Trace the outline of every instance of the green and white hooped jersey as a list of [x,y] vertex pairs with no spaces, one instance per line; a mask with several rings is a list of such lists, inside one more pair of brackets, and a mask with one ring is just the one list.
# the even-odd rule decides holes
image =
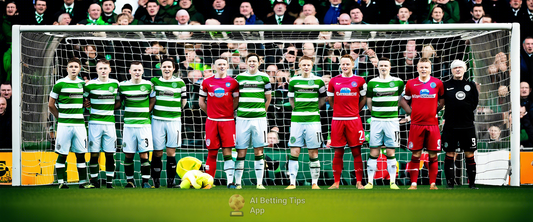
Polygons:
[[297,76],[292,78],[289,83],[288,92],[289,90],[288,97],[294,97],[294,108],[292,112],[291,122],[305,123],[320,122],[319,105],[319,98],[326,97],[326,89],[325,84],[321,78],[314,75],[312,75],[308,78],[304,78],[303,76]]
[[150,97],[155,97],[155,93],[153,93],[153,86],[151,82],[143,79],[139,84],[133,84],[130,80],[121,82],[119,85],[119,94],[123,100],[124,104],[124,126],[133,127],[142,127],[151,124],[150,115],[149,105],[149,101]]
[[74,80],[69,79],[67,76],[63,78],[58,80],[50,93],[50,97],[55,99],[57,104],[58,112],[58,124],[65,125],[84,125],[85,123],[83,114],[84,110],[83,105],[83,90],[85,83],[84,81],[78,78]]
[[371,116],[377,120],[398,120],[398,109],[399,111],[398,103],[399,97],[403,91],[405,83],[399,78],[390,76],[386,79],[383,79],[376,77],[370,80],[367,84],[367,97],[372,98],[372,107]]
[[150,80],[154,86],[154,90],[156,97],[156,102],[153,111],[153,118],[161,120],[180,120],[182,109],[181,99],[187,99],[185,82],[181,79],[173,76],[170,80],[166,80],[162,77],[155,77]]
[[87,82],[84,88],[84,97],[89,98],[91,103],[89,123],[106,124],[114,124],[115,122],[114,109],[115,101],[121,99],[117,96],[119,83],[116,79],[110,79],[106,82],[102,82],[98,79],[94,80]]
[[251,74],[247,72],[241,73],[235,78],[239,84],[239,103],[237,111],[237,117],[248,118],[262,118],[266,117],[265,104],[265,100],[266,94],[271,94],[271,85],[270,80],[268,75],[263,72],[258,72],[255,74]]

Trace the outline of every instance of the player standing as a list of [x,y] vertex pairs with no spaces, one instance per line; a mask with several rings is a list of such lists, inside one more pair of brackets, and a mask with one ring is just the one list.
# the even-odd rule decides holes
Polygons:
[[239,100],[239,86],[236,80],[227,76],[228,62],[224,59],[217,59],[215,62],[215,68],[216,72],[214,76],[206,79],[202,83],[200,91],[199,105],[203,111],[207,113],[208,118],[205,125],[206,135],[206,143],[208,151],[208,156],[206,162],[206,172],[215,178],[218,149],[222,148],[224,159],[224,170],[226,174],[228,188],[235,190],[236,186],[233,182],[235,167],[235,163],[232,158],[232,150],[235,146],[235,129],[234,110],[237,108]]
[[380,58],[378,65],[379,76],[372,79],[368,82],[367,101],[368,108],[371,112],[371,120],[370,139],[369,143],[370,149],[370,155],[367,164],[368,183],[364,189],[372,189],[374,175],[377,169],[377,160],[379,156],[379,151],[382,146],[386,146],[387,168],[390,178],[390,189],[399,189],[395,182],[396,174],[396,168],[395,149],[399,147],[399,130],[398,107],[399,97],[404,87],[404,83],[401,79],[390,75],[391,65],[389,58]]
[[81,61],[77,58],[71,58],[67,64],[67,76],[58,80],[51,91],[48,106],[50,111],[58,121],[56,136],[57,134],[55,150],[58,156],[55,166],[59,184],[59,189],[68,189],[65,176],[65,163],[70,150],[75,153],[77,161],[77,167],[80,185],[79,188],[95,188],[91,183],[86,183],[87,175],[85,159],[87,136],[83,114],[84,110],[83,105],[83,89],[85,82],[77,77],[81,69]]
[[443,148],[446,153],[445,162],[445,173],[448,188],[453,188],[455,183],[455,175],[454,164],[455,152],[458,148],[464,151],[466,158],[466,166],[470,189],[479,189],[475,186],[476,168],[476,164],[474,158],[474,152],[477,148],[477,141],[474,123],[474,113],[478,104],[479,97],[476,84],[463,78],[466,71],[466,63],[460,60],[454,60],[451,64],[451,69],[453,77],[452,79],[444,83],[445,92],[444,95],[444,101],[446,105],[444,116],[445,122],[442,135]]
[[175,63],[171,58],[162,59],[161,65],[162,77],[155,77],[150,80],[154,86],[154,91],[156,95],[156,101],[153,109],[152,124],[152,129],[154,145],[154,150],[151,163],[151,175],[153,179],[153,188],[160,188],[160,176],[162,168],[162,160],[163,150],[166,146],[167,162],[166,166],[167,174],[167,187],[172,189],[175,185],[176,167],[175,151],[177,147],[181,147],[181,110],[187,102],[186,87],[183,80],[173,76],[175,69]]
[[[412,155],[408,170],[410,174],[411,182],[410,190],[417,189],[417,182],[419,171],[421,153],[424,147],[429,151],[429,173],[430,189],[434,190],[438,189],[435,183],[438,171],[438,164],[437,153],[441,151],[441,139],[438,121],[437,113],[444,105],[444,90],[443,83],[438,79],[431,76],[431,61],[426,58],[421,58],[417,65],[417,70],[419,77],[407,81],[404,92],[400,100],[400,104],[407,114],[411,114],[411,124],[408,141],[408,148],[412,151]],[[411,100],[411,106],[406,102]]]
[[105,59],[101,59],[96,63],[96,68],[98,79],[88,81],[84,88],[84,95],[89,101],[91,105],[89,124],[89,151],[91,154],[89,166],[91,182],[96,188],[100,188],[100,181],[98,180],[99,168],[99,161],[100,152],[105,152],[105,156],[106,178],[106,188],[113,188],[112,183],[114,176],[115,166],[114,155],[116,151],[116,134],[114,109],[120,107],[117,101],[121,99],[117,95],[119,82],[117,80],[108,78],[111,71],[110,62]]
[[150,117],[150,113],[155,103],[155,93],[153,93],[153,84],[149,81],[142,79],[144,71],[142,63],[137,61],[133,61],[130,66],[129,72],[131,76],[130,80],[124,81],[119,84],[119,94],[124,104],[124,118],[123,141],[122,147],[125,154],[124,169],[128,183],[124,188],[135,188],[134,175],[134,155],[139,152],[141,166],[142,184],[142,188],[151,188],[148,182],[150,178],[150,171],[149,152],[153,150],[151,124]]
[[353,75],[354,59],[349,55],[343,55],[340,60],[340,66],[342,74],[331,79],[327,93],[330,105],[333,107],[333,117],[331,127],[331,147],[335,149],[333,163],[334,184],[328,189],[338,189],[343,166],[344,149],[347,144],[350,149],[354,158],[354,167],[357,181],[356,186],[359,189],[363,189],[362,181],[363,173],[363,167],[361,155],[361,146],[365,140],[364,130],[359,113],[361,109],[365,104],[365,98],[367,90],[367,85],[365,81],[362,77]]
[[267,145],[267,125],[266,112],[271,100],[271,84],[268,75],[257,70],[261,63],[258,54],[251,53],[246,56],[246,63],[248,67],[248,71],[238,75],[236,79],[239,84],[239,103],[237,111],[236,128],[236,140],[237,158],[235,172],[235,182],[238,190],[242,188],[241,181],[244,169],[244,163],[248,147],[253,147],[255,159],[254,166],[257,182],[257,189],[266,189],[262,184],[264,171],[264,161],[263,148]]
[[323,80],[312,73],[313,63],[313,58],[306,56],[302,56],[299,61],[299,65],[301,76],[297,76],[291,79],[289,83],[288,92],[289,101],[293,109],[291,118],[290,137],[289,145],[291,150],[289,161],[289,170],[290,184],[286,189],[296,189],[296,179],[299,167],[298,160],[301,149],[305,144],[309,153],[309,165],[312,178],[312,189],[321,189],[317,184],[320,172],[320,163],[318,157],[318,149],[322,144],[322,136],[320,120],[319,108],[325,104],[326,96],[326,88]]

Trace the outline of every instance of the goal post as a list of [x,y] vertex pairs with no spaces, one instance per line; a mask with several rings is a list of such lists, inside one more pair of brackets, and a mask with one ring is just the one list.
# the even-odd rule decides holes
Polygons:
[[[57,54],[63,44],[72,44],[59,41],[66,39],[79,42],[89,39],[99,48],[109,47],[104,41],[135,42],[146,44],[155,41],[174,44],[199,43],[254,43],[261,44],[280,43],[300,45],[304,43],[325,44],[337,42],[363,42],[373,46],[379,54],[394,55],[398,54],[405,41],[413,39],[419,43],[426,43],[441,46],[437,50],[445,56],[454,57],[448,51],[459,51],[451,44],[461,41],[473,41],[460,47],[470,47],[473,42],[482,46],[478,51],[471,51],[469,72],[473,74],[473,79],[489,77],[485,72],[495,55],[494,51],[502,51],[509,56],[509,101],[505,104],[511,108],[494,113],[503,116],[512,110],[512,123],[508,133],[509,144],[503,149],[510,152],[510,186],[520,186],[520,119],[519,114],[520,62],[520,41],[519,24],[463,24],[417,25],[398,26],[394,25],[304,25],[294,26],[260,25],[238,26],[229,25],[217,26],[175,26],[171,25],[159,26],[23,26],[13,25],[13,48],[12,65],[13,73],[19,74],[12,76],[13,159],[12,174],[12,186],[35,185],[23,183],[24,167],[23,146],[28,143],[23,135],[24,127],[36,126],[35,130],[46,128],[50,121],[46,120],[47,104],[34,105],[40,107],[32,115],[36,123],[28,122],[22,115],[29,115],[27,102],[41,103],[48,100],[49,89],[65,69],[60,64],[60,59],[66,59]],[[39,74],[32,78],[35,84],[42,84],[27,92],[22,88],[34,86],[23,84],[29,67],[39,67]],[[342,38],[318,39],[318,32],[350,32],[352,37]],[[217,32],[221,36],[205,35],[198,38],[182,39],[171,32],[183,32],[202,33]],[[502,35],[501,39],[496,40],[492,43],[476,42],[476,36],[484,36],[489,39],[497,35]],[[109,33],[149,33],[132,38],[118,36]],[[488,103],[494,93],[492,86],[487,88],[481,86],[481,90],[486,90],[487,97],[482,99]],[[283,168],[283,160],[286,150],[277,150],[274,155],[280,158],[278,167]],[[226,36],[230,32],[237,33],[246,32],[259,33],[253,36]],[[200,157],[203,151],[196,147],[187,150]],[[194,133],[200,133],[197,129],[203,129],[200,123],[193,123]],[[41,144],[46,136],[36,136],[35,144]],[[489,119],[479,124],[485,127],[494,121]],[[251,173],[246,179],[246,170],[244,179],[250,180],[256,177]],[[190,140],[196,144],[200,141],[197,136]],[[29,33],[35,33],[34,37],[22,38]],[[183,46],[176,46],[171,50],[183,50]],[[285,119],[280,119],[281,123],[283,127],[287,127]],[[38,53],[30,57],[22,52]],[[46,73],[51,74],[50,78],[39,76]],[[225,178],[224,174],[219,171],[216,176]],[[447,41],[449,37],[450,42],[442,43],[431,39]],[[28,96],[28,93],[43,93],[40,95]],[[495,45],[496,49],[485,48],[491,44]],[[332,68],[325,68],[325,72],[336,71]],[[449,69],[446,62],[442,62],[442,67]],[[53,172],[53,166],[49,166],[47,172]],[[410,156],[404,149],[401,155]],[[88,33],[103,33],[106,35],[94,35]],[[151,35],[152,31],[163,35]],[[46,132],[32,132],[36,134],[46,134]],[[345,171],[351,168],[345,163]],[[306,162],[307,158],[300,158],[302,162]],[[140,45],[136,50],[142,53]],[[282,118],[291,111],[285,111]],[[488,115],[483,112],[476,116]],[[332,170],[322,170],[330,174]],[[500,46],[501,42],[509,46]],[[35,42],[31,47],[28,42]],[[368,69],[373,69],[370,62]],[[498,121],[505,121],[502,116]],[[78,44],[84,46],[90,43]],[[321,149],[325,154],[327,149]],[[45,148],[50,152],[50,147]],[[301,171],[306,167],[300,167]],[[35,61],[41,59],[45,61]]]

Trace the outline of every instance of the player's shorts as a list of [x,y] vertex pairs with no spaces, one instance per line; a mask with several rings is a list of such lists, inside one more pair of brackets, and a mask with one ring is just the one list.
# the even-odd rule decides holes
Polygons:
[[55,152],[62,155],[68,155],[69,151],[75,153],[87,153],[87,149],[86,145],[87,139],[87,133],[85,125],[74,126],[70,125],[66,125],[58,124],[56,134],[56,139]]
[[303,123],[291,122],[290,134],[289,147],[306,147],[309,149],[316,149],[322,147],[322,137],[321,126],[320,122],[301,124]]
[[267,137],[267,122],[266,118],[255,118],[253,119],[237,118],[236,123],[236,149],[245,149],[251,147],[255,148],[260,147],[264,147],[268,145],[266,141]]
[[399,120],[376,120],[375,118],[371,118],[370,129],[370,139],[369,144],[370,148],[377,148],[383,145],[388,148],[395,148],[399,147],[400,135],[399,124]]
[[181,141],[181,120],[179,119],[172,121],[161,120],[152,118],[152,122],[153,144],[154,150],[162,150],[166,147],[171,148],[176,148],[181,147],[182,142]]
[[103,124],[89,123],[89,127],[88,140],[89,138],[88,148],[89,152],[96,153],[103,151],[103,152],[112,153],[116,152],[116,138],[117,140],[115,124]]
[[150,124],[142,127],[132,127],[124,126],[123,133],[123,141],[122,148],[124,153],[141,153],[148,152],[153,150],[153,145],[152,134]]
[[331,129],[331,142],[330,147],[335,148],[343,148],[347,145],[350,147],[361,146],[365,140],[365,136],[364,129],[361,122],[360,118],[352,120],[332,120]]
[[207,118],[205,127],[206,133],[206,145],[208,149],[230,148],[235,147],[236,136],[235,133],[235,120],[227,121],[215,121]]
[[411,124],[409,132],[408,145],[408,149],[412,151],[417,151],[421,150],[425,148],[429,151],[441,151],[441,141],[440,130],[438,125],[417,125]]
[[474,152],[477,148],[477,141],[475,128],[468,129],[444,129],[442,135],[442,144],[444,152],[455,152],[457,148],[459,148],[464,151],[470,152]]

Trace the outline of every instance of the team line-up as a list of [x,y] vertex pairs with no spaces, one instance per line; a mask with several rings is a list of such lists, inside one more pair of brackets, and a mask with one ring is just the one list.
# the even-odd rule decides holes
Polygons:
[[[100,188],[98,159],[101,151],[106,155],[106,187],[111,189],[115,169],[116,135],[114,109],[124,108],[124,121],[122,149],[125,155],[124,168],[127,181],[126,188],[135,188],[134,175],[134,155],[139,152],[143,188],[160,188],[163,150],[166,150],[167,188],[183,187],[183,181],[188,182],[187,186],[195,183],[195,178],[212,179],[215,175],[218,151],[222,148],[227,185],[231,189],[242,189],[241,183],[247,149],[253,147],[255,156],[254,167],[258,189],[266,189],[262,184],[264,172],[263,147],[267,146],[267,123],[266,112],[271,100],[271,84],[268,75],[258,70],[262,60],[255,52],[246,56],[247,71],[233,78],[227,75],[228,62],[221,58],[214,62],[215,75],[204,80],[201,85],[199,103],[200,107],[208,116],[205,125],[205,142],[208,152],[203,175],[199,172],[182,179],[182,186],[175,184],[176,168],[175,150],[181,146],[181,111],[187,101],[186,88],[183,80],[174,76],[175,64],[171,58],[163,59],[161,65],[162,76],[153,78],[149,81],[143,79],[143,64],[137,61],[131,62],[129,71],[131,79],[121,82],[108,78],[111,71],[110,62],[104,59],[98,61],[96,67],[98,78],[86,82],[77,77],[82,67],[79,59],[71,58],[67,65],[67,76],[57,81],[50,94],[49,109],[58,121],[55,152],[59,154],[55,165],[60,189],[68,188],[65,176],[65,164],[69,151],[76,154],[80,188]],[[333,109],[331,128],[331,147],[335,149],[333,163],[334,182],[329,189],[338,189],[343,168],[343,158],[345,147],[349,147],[353,156],[358,189],[372,189],[380,148],[386,147],[387,167],[390,177],[390,189],[400,189],[396,184],[396,169],[395,148],[399,147],[399,128],[398,111],[400,106],[412,117],[408,140],[408,148],[412,153],[408,169],[411,181],[410,189],[417,189],[418,168],[423,147],[429,152],[429,173],[430,189],[437,189],[436,182],[438,170],[437,154],[442,150],[446,151],[445,172],[448,189],[454,187],[454,162],[455,152],[458,148],[464,151],[466,158],[466,166],[470,189],[475,189],[476,164],[474,158],[477,142],[474,124],[474,111],[478,103],[478,92],[474,82],[464,79],[464,74],[467,69],[465,62],[456,59],[450,65],[453,78],[445,83],[431,76],[431,61],[422,57],[417,65],[418,77],[404,82],[399,78],[390,75],[391,64],[388,58],[380,58],[378,64],[379,76],[367,82],[361,77],[353,74],[354,60],[350,55],[343,55],[340,60],[341,75],[332,78],[327,87],[322,79],[312,73],[314,59],[303,55],[298,62],[300,76],[291,77],[287,91],[292,110],[289,145],[290,153],[288,168],[290,184],[286,189],[295,189],[301,147],[307,147],[309,154],[309,168],[312,179],[312,189],[319,189],[318,182],[321,167],[318,155],[322,142],[319,108],[328,100]],[[359,112],[366,105],[371,112],[370,156],[367,162],[368,183],[362,186],[363,164],[361,154],[361,146],[366,139]],[[438,124],[437,113],[447,104],[442,137]],[[90,180],[87,180],[85,157],[86,152],[90,152],[89,170]],[[83,112],[89,106],[90,114],[87,134]],[[231,157],[234,147],[237,151],[236,161]],[[154,152],[150,162],[148,152]]]

